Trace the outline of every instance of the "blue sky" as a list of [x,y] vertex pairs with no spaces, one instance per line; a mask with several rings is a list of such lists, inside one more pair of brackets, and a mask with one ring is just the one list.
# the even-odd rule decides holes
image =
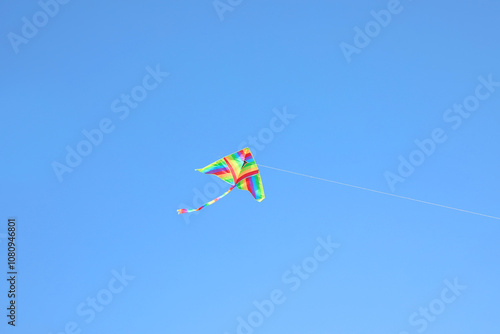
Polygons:
[[[200,205],[229,189],[213,177],[193,171],[248,145],[260,164],[498,217],[499,188],[500,56],[498,29],[500,5],[497,1],[281,1],[273,2],[237,0],[205,1],[124,1],[113,3],[44,0],[2,4],[0,51],[2,120],[1,124],[2,184],[0,246],[6,259],[7,217],[17,217],[18,269],[17,329],[8,326],[4,312],[8,300],[2,291],[2,332],[35,333],[246,333],[385,334],[498,332],[499,220],[369,192],[261,167],[266,199],[259,204],[246,192],[235,190],[219,202],[194,214],[177,215],[176,209]],[[0,288],[8,291],[5,279]]]

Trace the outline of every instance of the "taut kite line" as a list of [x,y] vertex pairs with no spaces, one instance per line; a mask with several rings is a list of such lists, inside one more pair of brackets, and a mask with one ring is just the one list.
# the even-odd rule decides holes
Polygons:
[[349,184],[331,180],[317,177],[309,175],[272,167],[260,164],[261,167],[272,169],[279,171],[297,175],[310,178],[341,185],[359,189],[399,198],[413,201],[425,204],[444,208],[461,212],[466,213],[472,214],[489,218],[500,220],[500,217],[493,216],[481,213],[466,210],[444,205],[412,198],[394,194],[389,193],[377,190],[367,188]]
[[[265,197],[259,170],[251,153],[248,147],[237,152],[227,156],[201,169],[195,169],[206,174],[212,174],[217,176],[231,185],[228,191],[211,201],[196,209],[177,209],[179,214],[198,211],[205,207],[214,203],[226,195],[236,187],[240,189],[249,191],[257,201],[261,202]],[[467,213],[494,219],[500,220],[500,217],[493,216],[485,214],[462,209],[426,201],[389,193],[349,184],[295,172],[268,166],[260,165],[262,167],[310,178],[363,190],[417,202],[424,204],[436,206],[465,213]]]

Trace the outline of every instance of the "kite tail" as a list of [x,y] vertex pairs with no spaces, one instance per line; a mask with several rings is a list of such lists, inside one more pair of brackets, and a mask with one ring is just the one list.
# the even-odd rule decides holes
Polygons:
[[209,202],[196,209],[179,209],[177,210],[178,214],[180,214],[198,211],[204,208],[205,207],[210,205],[214,203],[220,199],[225,196],[237,186],[235,185],[234,185],[230,187],[229,190],[220,196]]

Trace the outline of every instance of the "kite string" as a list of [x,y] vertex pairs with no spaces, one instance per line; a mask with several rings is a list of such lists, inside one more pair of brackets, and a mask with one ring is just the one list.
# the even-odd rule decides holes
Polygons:
[[337,184],[350,187],[381,194],[395,197],[413,201],[444,208],[462,212],[477,215],[494,219],[500,220],[500,218],[493,216],[475,212],[461,209],[440,204],[430,202],[412,198],[398,195],[376,190],[358,186],[340,182],[326,179],[304,174],[286,170],[273,167],[267,166],[260,164],[258,164],[259,167],[263,167],[280,171],[301,176],[319,180],[323,181]]

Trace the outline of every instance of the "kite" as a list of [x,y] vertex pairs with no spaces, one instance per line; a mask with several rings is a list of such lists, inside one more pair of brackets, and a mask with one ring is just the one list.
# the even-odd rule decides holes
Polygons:
[[198,211],[205,207],[214,203],[226,195],[236,187],[240,189],[249,191],[256,200],[260,203],[265,197],[259,170],[249,148],[245,148],[237,152],[227,156],[203,168],[196,170],[206,174],[212,174],[217,176],[224,181],[230,184],[231,186],[228,191],[211,201],[196,209],[178,209],[178,214]]

